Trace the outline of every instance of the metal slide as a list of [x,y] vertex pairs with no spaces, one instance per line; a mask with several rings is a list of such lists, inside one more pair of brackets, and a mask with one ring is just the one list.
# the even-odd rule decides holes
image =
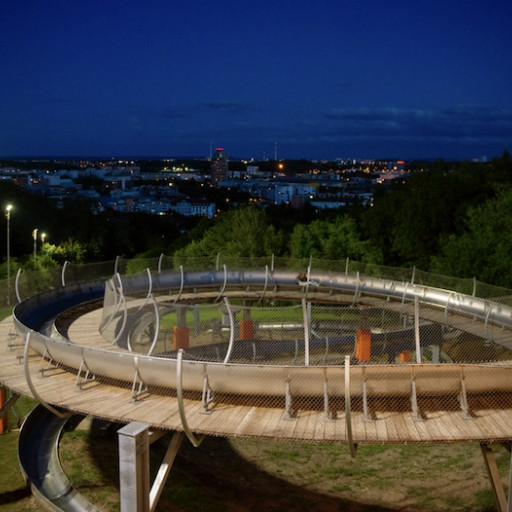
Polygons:
[[70,418],[60,418],[39,404],[26,418],[21,428],[18,446],[18,455],[21,471],[35,498],[47,508],[57,511],[76,512],[98,511],[100,510],[87,500],[73,487],[63,471],[59,461],[58,448],[62,430]]

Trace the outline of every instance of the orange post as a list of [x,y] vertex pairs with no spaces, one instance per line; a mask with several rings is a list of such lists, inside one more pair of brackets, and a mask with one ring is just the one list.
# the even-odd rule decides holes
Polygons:
[[410,362],[411,355],[410,354],[410,350],[403,350],[400,354],[400,362]]
[[[0,420],[0,435],[7,431],[8,427],[8,421],[7,412]],[[6,402],[6,388],[2,386],[0,386],[0,409],[3,407]]]
[[173,348],[176,350],[182,348],[189,348],[189,327],[180,327],[174,326],[173,331]]
[[355,356],[359,361],[366,362],[370,361],[371,353],[371,330],[365,329],[356,329],[356,351]]
[[240,340],[249,340],[254,339],[254,324],[252,320],[241,320],[240,323]]

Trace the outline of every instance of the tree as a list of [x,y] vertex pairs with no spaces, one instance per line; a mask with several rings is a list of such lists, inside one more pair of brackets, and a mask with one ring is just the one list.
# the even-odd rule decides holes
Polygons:
[[270,251],[281,248],[284,238],[283,234],[272,225],[264,210],[251,206],[232,210],[225,212],[211,228],[204,232],[200,240],[195,240],[176,253],[177,256],[194,257],[211,256],[220,252],[229,256],[246,257],[253,257],[268,256]]
[[362,214],[362,226],[365,233],[382,251],[386,264],[393,265],[416,265],[428,269],[433,256],[440,253],[444,242],[449,235],[460,232],[468,209],[496,196],[499,187],[512,183],[512,161],[506,152],[502,158],[496,159],[489,164],[464,162],[456,163],[436,162],[429,171],[412,173],[405,183],[392,186],[389,191],[379,190],[374,194],[373,206]]
[[84,263],[87,249],[82,243],[70,238],[68,240],[58,245],[54,245],[47,243],[43,244],[42,251],[41,251],[45,256],[49,256],[55,262],[60,265],[67,261],[77,264]]
[[362,240],[354,219],[345,215],[332,221],[328,220],[316,220],[307,225],[300,224],[296,225],[292,233],[290,243],[290,253],[293,258],[303,258],[311,256],[323,259],[337,260],[349,258],[370,263],[380,263],[382,259],[380,251],[369,241]]
[[465,229],[459,234],[452,234],[445,237],[441,254],[432,257],[432,269],[436,272],[461,277],[475,277],[490,284],[512,287],[512,268],[510,261],[512,250],[512,188],[506,188],[496,197],[469,209],[465,221]]

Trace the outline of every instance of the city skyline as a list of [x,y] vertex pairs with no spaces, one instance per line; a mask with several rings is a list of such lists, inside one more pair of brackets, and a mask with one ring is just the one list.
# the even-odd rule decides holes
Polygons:
[[0,43],[4,51],[0,55],[0,157],[21,156],[209,156],[212,147],[223,146],[230,156],[256,159],[419,158],[472,159],[492,158],[512,149],[512,47],[510,3],[470,1],[463,3],[435,1],[423,4],[395,0],[385,4],[371,0],[362,5],[345,2],[263,1],[170,4],[162,0],[151,0],[143,4],[131,0],[72,4],[59,0],[46,4],[31,0],[0,5]]

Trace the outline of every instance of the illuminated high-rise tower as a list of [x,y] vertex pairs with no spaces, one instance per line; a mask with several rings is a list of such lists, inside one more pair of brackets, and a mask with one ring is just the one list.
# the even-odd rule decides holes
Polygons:
[[228,171],[228,157],[223,148],[216,148],[216,149],[211,161],[211,178],[212,184],[217,185],[219,181],[226,179]]

